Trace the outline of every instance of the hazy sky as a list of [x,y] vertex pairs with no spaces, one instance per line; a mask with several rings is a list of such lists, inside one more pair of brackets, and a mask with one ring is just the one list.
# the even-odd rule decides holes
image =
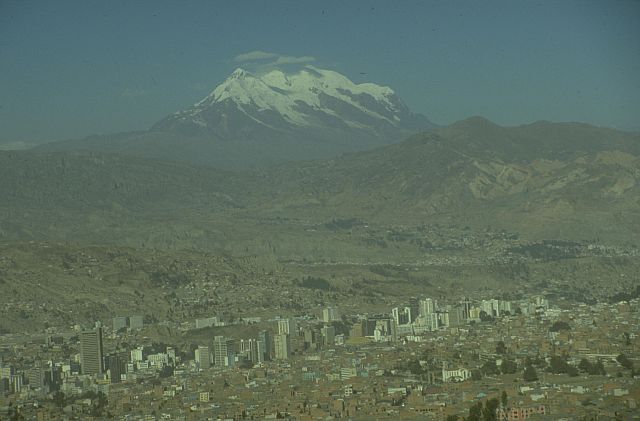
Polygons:
[[22,1],[0,0],[0,142],[53,140],[129,130],[143,130],[167,114],[190,105],[208,93],[239,65],[252,66],[251,61],[239,62],[235,57],[255,51],[273,53],[267,60],[314,62],[314,66],[335,69],[357,82],[369,81],[392,87],[414,112],[424,113],[437,123],[445,124],[474,115],[482,115],[500,124],[513,125],[542,119],[556,121],[579,121],[627,129],[640,129],[640,1],[339,1],[116,1]]

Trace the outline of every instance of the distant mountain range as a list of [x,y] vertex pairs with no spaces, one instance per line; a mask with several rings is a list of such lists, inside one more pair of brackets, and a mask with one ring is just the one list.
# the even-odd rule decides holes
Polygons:
[[270,171],[271,185],[278,186],[279,193],[272,202],[275,209],[286,208],[304,213],[313,208],[330,210],[344,217],[354,216],[388,222],[393,221],[415,224],[426,221],[477,227],[488,226],[499,227],[538,238],[615,237],[640,236],[640,136],[585,124],[540,122],[511,128],[502,127],[480,117],[474,117],[435,131],[414,136],[403,142],[333,160],[285,165]]
[[330,158],[342,153],[358,151],[399,141],[414,133],[435,128],[434,124],[425,116],[412,113],[392,89],[371,83],[356,84],[337,72],[308,66],[295,74],[286,74],[279,69],[260,75],[255,75],[238,68],[206,97],[191,107],[168,116],[158,122],[148,131],[102,136],[92,136],[85,139],[50,143],[37,147],[41,151],[56,151],[75,150],[107,152],[162,159],[179,160],[227,168],[240,168],[278,163],[292,160]]
[[[541,122],[515,127],[501,127],[477,116],[447,127],[412,136],[405,141],[328,160],[293,162],[241,173],[226,172],[184,163],[169,163],[124,156],[111,156],[98,153],[68,153],[0,152],[0,235],[2,239],[33,238],[104,238],[111,242],[126,239],[128,245],[146,244],[209,247],[210,243],[222,248],[241,241],[295,244],[286,232],[300,229],[283,221],[304,220],[306,224],[322,224],[335,218],[364,220],[384,226],[442,224],[479,230],[489,226],[521,234],[526,238],[606,239],[615,242],[634,243],[640,236],[640,135],[582,124]],[[280,221],[278,231],[260,239],[263,219]],[[299,241],[307,241],[305,232],[300,233]]]

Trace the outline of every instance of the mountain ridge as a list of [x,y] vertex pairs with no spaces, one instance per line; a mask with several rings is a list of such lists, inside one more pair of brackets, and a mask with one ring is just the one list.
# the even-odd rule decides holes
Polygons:
[[322,159],[397,142],[416,132],[436,128],[427,117],[411,112],[392,89],[370,83],[356,84],[337,72],[308,66],[296,73],[287,74],[277,69],[259,76],[255,76],[241,69],[236,70],[207,96],[192,106],[164,117],[146,131],[103,136],[91,136],[84,139],[49,143],[34,148],[40,151],[54,151],[77,150],[126,154],[164,160],[176,160],[231,169],[265,166],[303,159]]
[[[480,230],[487,226],[498,227],[535,239],[560,237],[572,239],[599,238],[628,242],[640,236],[640,136],[603,128],[552,123],[539,124],[533,130],[526,126],[502,127],[483,120],[472,119],[439,130],[415,135],[402,142],[327,160],[298,161],[241,173],[226,173],[185,164],[163,163],[128,157],[113,157],[116,176],[83,162],[81,153],[78,179],[104,178],[84,201],[99,213],[99,220],[123,223],[125,214],[142,227],[154,220],[153,231],[168,232],[159,236],[165,241],[177,236],[181,245],[195,244],[205,247],[213,237],[216,247],[236,242],[237,230],[259,229],[257,221],[278,221],[286,226],[292,221],[303,221],[307,224],[322,224],[335,218],[350,220],[354,218],[384,225],[430,223],[464,225]],[[70,173],[60,163],[63,158],[40,157],[32,150],[2,159],[3,196],[11,198],[1,208],[6,239],[17,237],[21,224],[35,224],[23,218],[25,208],[34,215],[38,208],[63,208],[59,200],[78,200],[57,194],[55,189],[63,189]],[[274,238],[289,235],[268,230],[275,237],[246,240],[276,242]],[[16,155],[30,161],[29,165],[21,164]],[[36,198],[25,196],[24,191],[33,191]],[[152,177],[155,171],[166,172],[160,177]],[[81,185],[73,193],[82,197]],[[137,232],[128,235],[135,244]],[[55,233],[48,224],[42,230]],[[124,182],[122,190],[111,188]],[[41,196],[51,201],[33,201]],[[34,168],[28,175],[23,168]],[[158,185],[169,182],[169,189]],[[98,206],[101,200],[110,206]],[[46,185],[51,192],[42,192]]]

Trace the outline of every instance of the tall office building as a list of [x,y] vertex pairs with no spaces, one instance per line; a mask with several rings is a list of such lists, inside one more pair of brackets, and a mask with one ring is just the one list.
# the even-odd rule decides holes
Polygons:
[[280,334],[274,335],[274,339],[275,359],[284,360],[288,359],[290,356],[291,348],[289,335],[285,333],[278,333]]
[[464,315],[464,309],[460,307],[453,307],[449,312],[449,326],[454,327],[461,326],[459,325],[463,324],[464,318],[463,313]]
[[328,346],[333,346],[335,343],[335,338],[336,334],[334,326],[324,326],[321,330],[321,332],[323,340],[323,345]]
[[199,369],[209,369],[211,365],[211,358],[210,351],[208,346],[199,346],[195,351],[195,360],[198,365]]
[[41,361],[36,361],[34,365],[26,371],[27,378],[29,383],[30,389],[43,389],[45,384],[45,370]]
[[412,319],[411,312],[411,308],[407,307],[401,308],[396,307],[392,309],[392,316],[394,320],[397,325],[403,325],[411,323]]
[[250,339],[246,340],[240,340],[240,353],[244,355],[244,357],[254,364],[264,361],[264,351],[262,348],[262,343],[255,339]]
[[449,319],[450,313],[447,311],[443,310],[436,313],[437,314],[438,322],[438,326],[440,326],[449,327],[450,325],[450,317]]
[[297,329],[296,324],[294,319],[290,318],[288,319],[284,319],[278,320],[278,333],[280,334],[284,334],[294,335],[297,333]]
[[472,305],[471,306],[471,301],[467,298],[466,298],[461,302],[462,306],[462,315],[463,319],[469,319],[470,317]]
[[261,330],[258,335],[258,340],[261,344],[260,348],[262,349],[264,361],[270,361],[272,356],[273,343],[272,338],[271,332],[266,330]]
[[121,329],[124,329],[128,327],[128,318],[125,316],[117,316],[119,317],[115,317],[112,319],[112,323],[113,331],[117,331]]
[[425,323],[428,327],[430,331],[434,331],[438,329],[439,326],[438,321],[438,314],[436,313],[430,313],[425,316]]
[[409,323],[411,323],[415,322],[420,314],[420,306],[419,301],[416,297],[412,297],[409,299],[409,303],[408,307],[410,308],[410,319]]
[[426,299],[420,301],[419,304],[419,316],[424,317],[428,315],[436,312],[436,303],[434,300],[430,298],[426,298]]
[[6,366],[4,363],[0,364],[0,378],[7,378],[7,379],[11,378],[11,376],[15,374],[15,370],[13,366],[6,364]]
[[339,321],[340,317],[338,311],[335,307],[328,307],[323,309],[323,322],[326,323],[330,323],[334,321]]
[[130,358],[131,362],[135,363],[138,362],[142,362],[144,359],[144,348],[142,347],[138,347],[130,351]]
[[128,319],[129,323],[129,327],[132,329],[139,329],[143,328],[144,324],[144,321],[143,316],[139,315],[132,315],[131,317],[130,315]]
[[126,352],[119,352],[107,356],[105,365],[109,372],[109,376],[111,383],[120,383],[122,374],[126,374],[127,360],[127,356]]
[[103,352],[102,331],[102,327],[96,327],[95,329],[84,331],[80,333],[80,344],[81,366],[82,374],[88,375],[97,374],[101,374],[104,372],[103,359]]
[[214,350],[214,364],[217,366],[224,366],[228,367],[233,366],[235,361],[234,342],[232,339],[226,338],[223,336],[215,336],[213,344]]

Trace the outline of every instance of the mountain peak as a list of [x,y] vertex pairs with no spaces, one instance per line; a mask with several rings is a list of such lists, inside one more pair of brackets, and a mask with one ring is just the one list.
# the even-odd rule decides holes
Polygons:
[[252,74],[242,68],[236,68],[231,74],[228,79],[238,79],[246,77],[251,75]]
[[355,143],[376,145],[398,141],[416,132],[432,128],[433,124],[424,116],[412,113],[391,88],[373,83],[355,83],[346,76],[335,71],[310,66],[306,66],[296,72],[289,73],[279,69],[272,69],[263,73],[251,73],[242,68],[238,68],[208,95],[191,107],[174,113],[154,125],[152,131],[177,132],[182,135],[199,136],[238,141],[245,140],[267,142],[271,139],[288,139],[297,143],[313,142],[337,144],[346,151],[362,149],[362,146],[354,147],[350,145]]

